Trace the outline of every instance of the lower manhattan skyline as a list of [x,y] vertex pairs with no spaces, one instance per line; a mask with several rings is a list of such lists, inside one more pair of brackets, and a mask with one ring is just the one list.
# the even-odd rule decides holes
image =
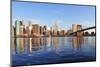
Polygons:
[[47,27],[51,27],[57,20],[59,27],[59,28],[66,29],[70,29],[73,23],[74,24],[79,24],[85,26],[95,26],[95,7],[91,6],[92,7],[86,6],[70,5],[50,4],[51,5],[39,3],[33,3],[25,2],[27,3],[19,2],[12,2],[12,17],[13,21],[12,19],[13,23],[12,24],[14,25],[15,20],[23,20],[24,24],[27,25],[28,25],[28,23],[31,19],[32,23],[33,24],[46,25]]

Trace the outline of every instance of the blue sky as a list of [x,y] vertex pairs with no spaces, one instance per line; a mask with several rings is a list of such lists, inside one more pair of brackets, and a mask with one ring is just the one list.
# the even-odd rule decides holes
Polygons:
[[84,6],[74,5],[70,5],[54,4],[39,3],[27,2],[12,2],[12,16],[13,26],[16,19],[17,20],[23,20],[25,25],[27,25],[29,20],[30,20],[34,23],[37,23],[41,25],[48,25],[46,26],[50,27],[52,26],[54,22],[58,21],[59,28],[66,29],[70,29],[73,23],[74,24],[82,24],[84,26],[94,26],[95,24],[95,7],[93,6]]

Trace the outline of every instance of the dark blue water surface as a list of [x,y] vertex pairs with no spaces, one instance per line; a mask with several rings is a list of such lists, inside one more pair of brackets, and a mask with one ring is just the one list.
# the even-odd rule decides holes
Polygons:
[[12,48],[13,46],[12,53],[12,63],[14,66],[27,65],[31,65],[46,64],[61,63],[77,62],[91,61],[95,61],[96,59],[96,52],[95,37],[91,36],[93,37],[49,37],[33,38],[12,38]]

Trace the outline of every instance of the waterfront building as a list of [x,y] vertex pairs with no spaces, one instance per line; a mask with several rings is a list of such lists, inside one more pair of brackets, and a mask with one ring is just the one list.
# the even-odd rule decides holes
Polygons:
[[46,36],[50,36],[51,35],[50,30],[47,30],[45,33]]
[[43,28],[44,27],[40,26],[40,34],[43,35]]
[[40,36],[40,26],[37,24],[33,24],[32,27],[32,32],[34,36]]
[[53,35],[53,31],[52,27],[50,27],[50,31],[51,37]]
[[65,36],[66,32],[65,30],[61,30],[60,34],[61,36]]
[[23,24],[22,21],[20,21],[16,20],[15,23],[15,30],[16,36],[20,35],[20,26]]
[[68,31],[67,29],[67,34],[68,36],[71,32],[72,34],[72,30],[70,29]]
[[51,35],[56,36],[57,36],[57,31],[55,30],[53,30],[53,34]]
[[48,26],[44,26],[43,29],[43,35],[46,35],[47,27]]
[[52,28],[53,30],[52,34],[53,36],[57,36],[57,31],[59,31],[58,26],[59,28],[58,23],[58,21],[55,21]]
[[28,35],[31,36],[32,34],[32,25],[30,20],[29,22],[28,31]]
[[24,31],[25,27],[26,26],[22,25],[20,27],[20,35],[24,35]]

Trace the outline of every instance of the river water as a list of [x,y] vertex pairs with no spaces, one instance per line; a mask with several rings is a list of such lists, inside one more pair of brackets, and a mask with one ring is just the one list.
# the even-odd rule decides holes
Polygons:
[[12,38],[12,65],[16,66],[31,65],[49,64],[64,63],[79,62],[91,61],[95,61],[96,59],[96,45],[95,36],[88,36],[86,37],[49,37],[33,38]]

